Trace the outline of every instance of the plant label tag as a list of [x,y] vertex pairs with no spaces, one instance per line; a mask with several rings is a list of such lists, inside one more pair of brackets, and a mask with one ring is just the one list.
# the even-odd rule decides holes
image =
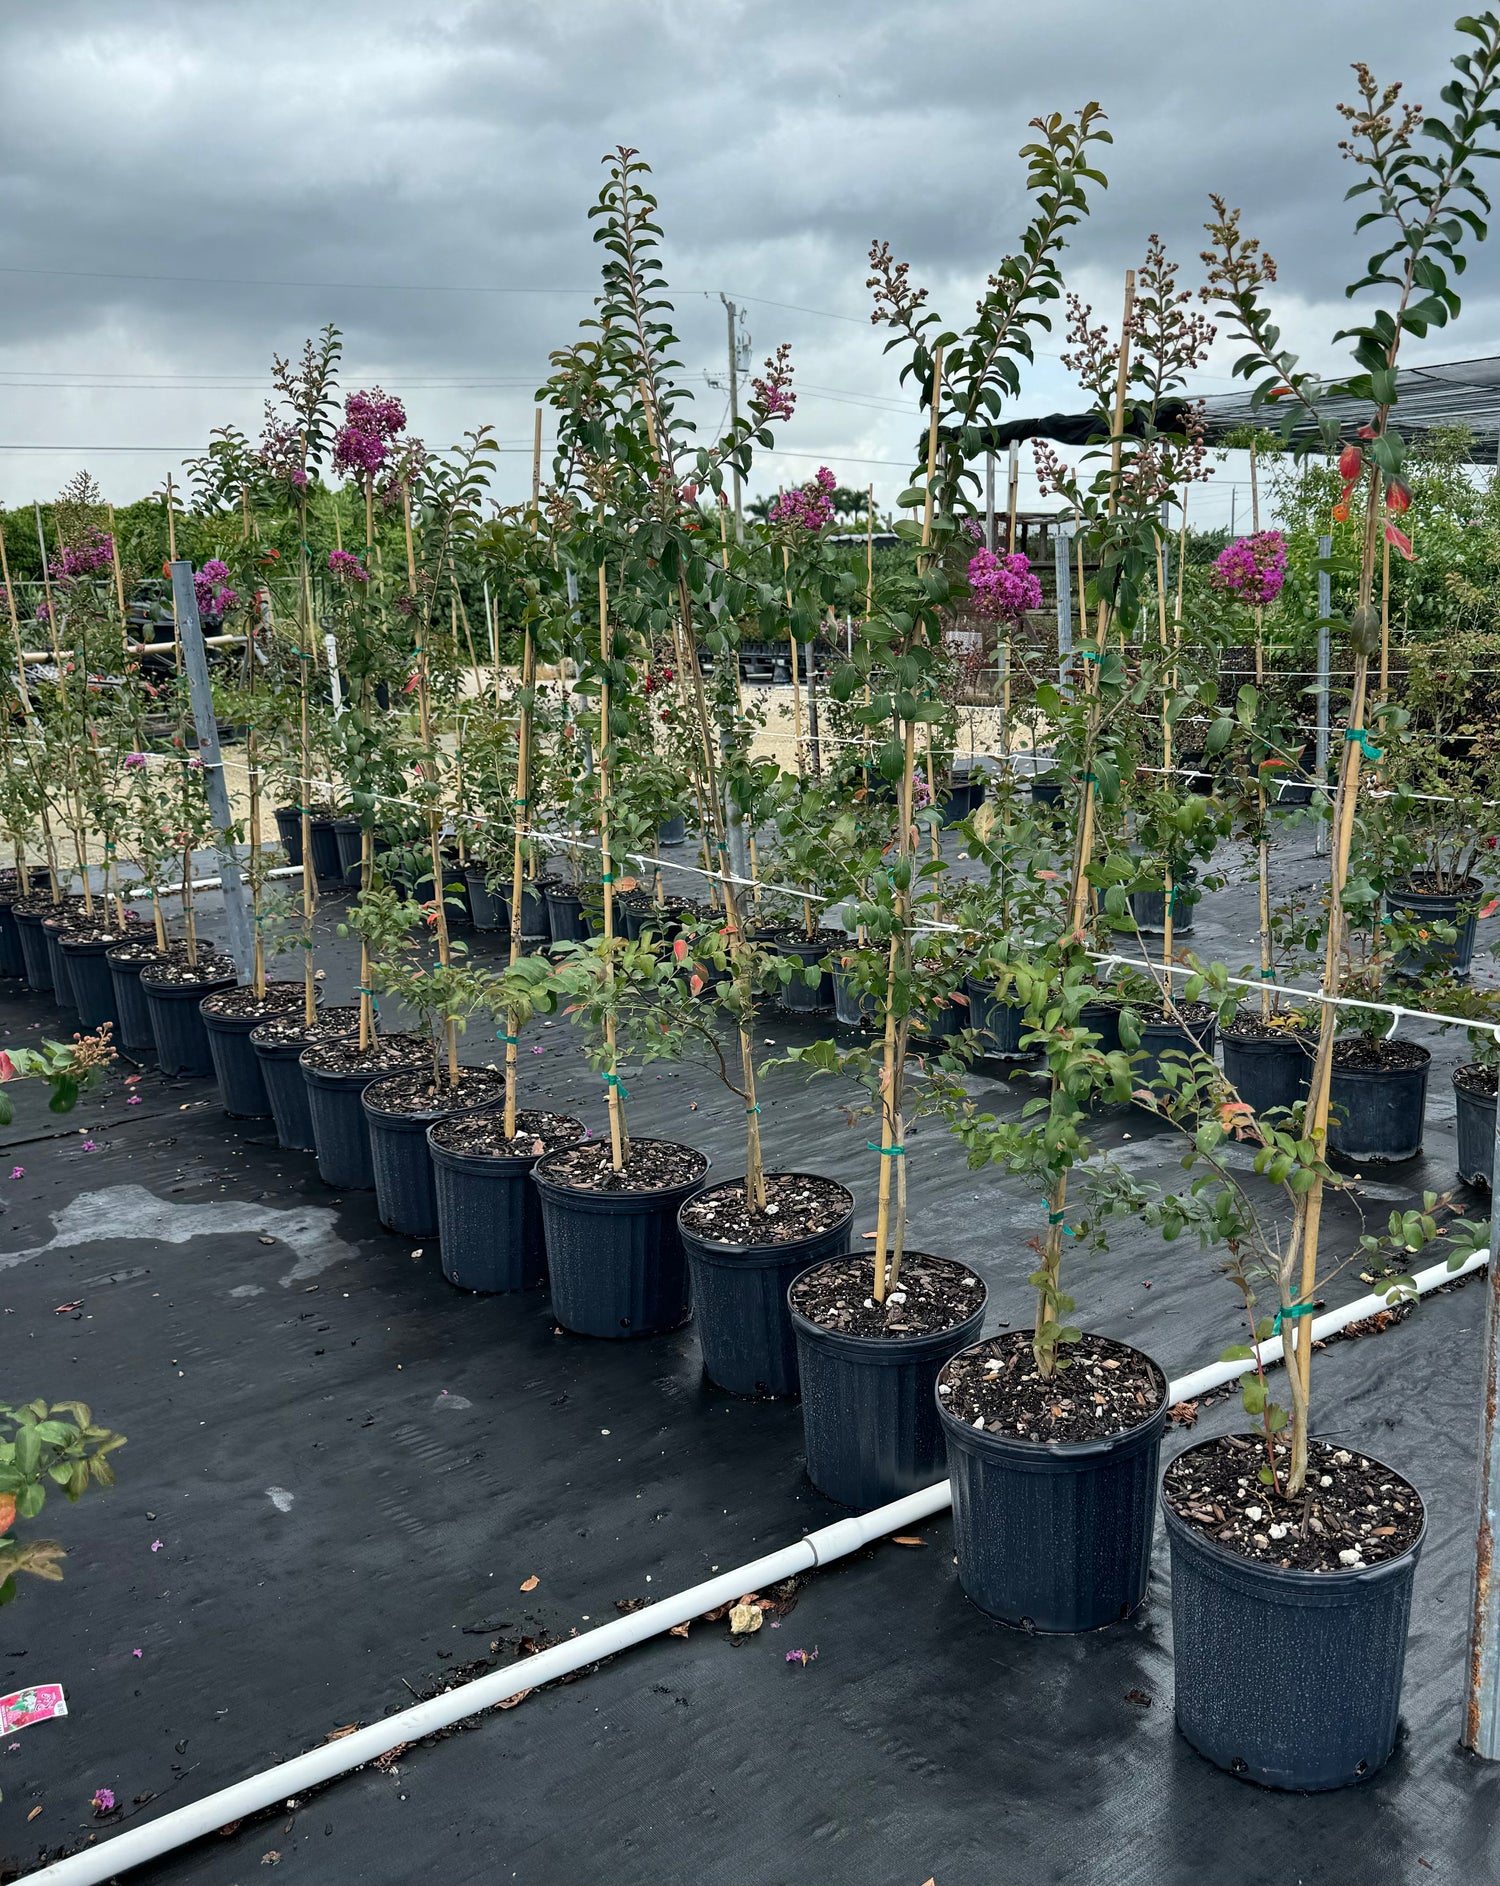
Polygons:
[[0,1734],[21,1729],[50,1718],[67,1716],[68,1712],[62,1685],[55,1683],[45,1683],[29,1687],[0,1697]]

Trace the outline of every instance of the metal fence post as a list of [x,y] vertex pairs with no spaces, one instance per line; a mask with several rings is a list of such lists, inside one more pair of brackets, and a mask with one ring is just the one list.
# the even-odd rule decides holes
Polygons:
[[242,982],[252,973],[253,950],[249,912],[232,834],[233,820],[224,775],[207,660],[190,561],[181,558],[170,563],[175,608],[185,670],[188,680],[199,756],[204,770],[205,795],[219,838],[216,851],[228,925],[228,947]]

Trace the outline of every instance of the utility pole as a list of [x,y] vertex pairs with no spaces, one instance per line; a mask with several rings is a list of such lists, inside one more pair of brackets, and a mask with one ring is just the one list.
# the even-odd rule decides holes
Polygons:
[[[737,426],[738,412],[737,306],[721,292],[720,299],[726,309],[727,325],[730,418],[732,426]],[[744,542],[741,475],[736,461],[733,467],[733,492],[735,535],[737,544]]]

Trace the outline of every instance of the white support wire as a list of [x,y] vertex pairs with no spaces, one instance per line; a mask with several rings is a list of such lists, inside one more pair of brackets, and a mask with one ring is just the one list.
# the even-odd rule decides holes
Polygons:
[[[1490,1030],[1500,1043],[1500,1025],[1385,1002],[1338,996],[1268,981],[1227,977],[1228,986],[1285,995],[1303,1003],[1390,1014],[1394,1025],[1405,1019],[1438,1025]],[[806,903],[809,892],[743,877],[726,871],[709,871],[700,866],[632,852],[613,853],[639,865],[686,873],[711,882],[777,893]],[[472,813],[462,815],[470,822],[534,839],[552,852],[570,845],[602,855],[604,850],[596,839],[587,835],[518,827],[510,822]],[[1102,965],[1159,968],[1187,977],[1205,973],[1185,965],[1142,963],[1133,958],[1089,951],[1085,954]],[[913,934],[967,934],[966,926],[942,921],[912,924]],[[372,794],[377,803],[396,804],[426,810],[422,802],[396,795]],[[299,783],[327,790],[333,782],[304,780]]]

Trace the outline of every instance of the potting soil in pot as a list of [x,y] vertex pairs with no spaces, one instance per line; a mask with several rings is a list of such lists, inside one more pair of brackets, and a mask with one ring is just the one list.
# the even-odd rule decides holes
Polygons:
[[702,1191],[684,1205],[679,1218],[683,1227],[702,1239],[735,1246],[762,1248],[809,1238],[836,1225],[850,1213],[850,1195],[840,1183],[813,1175],[769,1173],[766,1177],[767,1207],[765,1213],[753,1212],[747,1203],[745,1181],[740,1178]]
[[1494,1101],[1500,1093],[1500,1067],[1468,1063],[1454,1069],[1453,1084],[1478,1098]]
[[517,1110],[515,1135],[507,1140],[504,1133],[504,1109],[494,1108],[482,1112],[452,1115],[438,1122],[432,1129],[431,1139],[448,1151],[472,1157],[488,1156],[503,1159],[539,1157],[581,1141],[586,1131],[582,1122],[572,1116],[538,1110]]
[[373,1071],[394,1073],[408,1070],[423,1063],[430,1054],[430,1044],[425,1038],[410,1034],[390,1034],[376,1037],[366,1048],[360,1049],[357,1040],[338,1039],[314,1041],[307,1058],[316,1069],[333,1074],[361,1074]]
[[377,1083],[367,1090],[368,1104],[382,1112],[432,1118],[458,1108],[482,1107],[503,1100],[505,1089],[504,1071],[494,1067],[460,1067],[458,1086],[435,1082],[429,1069],[411,1071],[408,1058],[408,1070]]
[[257,1045],[308,1045],[316,1042],[343,1038],[358,1031],[358,1006],[350,1005],[320,1009],[310,1028],[304,1021],[303,985],[297,983],[298,1000],[294,1003],[276,1010],[253,1031],[251,1039]]
[[205,998],[205,1012],[213,1015],[242,1020],[253,1018],[259,1021],[283,1015],[294,1010],[300,1015],[304,994],[303,983],[287,981],[268,983],[264,997],[257,997],[251,985],[222,991]]
[[1124,1344],[1088,1333],[1060,1351],[1069,1366],[1048,1381],[1037,1370],[1029,1333],[1013,1330],[975,1345],[946,1364],[937,1392],[947,1413],[969,1425],[1041,1443],[1090,1441],[1124,1433],[1150,1419],[1167,1393],[1165,1379],[1148,1357]]
[[960,1324],[983,1299],[983,1285],[973,1273],[955,1260],[910,1251],[904,1257],[896,1285],[879,1304],[873,1298],[873,1262],[867,1254],[828,1261],[798,1278],[792,1287],[791,1303],[799,1314],[824,1329],[859,1336],[901,1338],[937,1333]]
[[186,987],[237,977],[237,968],[231,957],[215,955],[200,947],[196,964],[188,963],[185,949],[164,956],[153,952],[145,963],[143,973],[149,982]]
[[696,1150],[663,1140],[631,1138],[629,1154],[621,1172],[614,1171],[608,1134],[554,1155],[549,1161],[545,1177],[556,1186],[587,1191],[645,1193],[690,1184],[707,1169],[707,1158]]
[[[1422,1530],[1424,1506],[1414,1487],[1385,1465],[1326,1441],[1311,1439],[1305,1495],[1290,1501],[1280,1499],[1258,1477],[1267,1457],[1263,1441],[1247,1436],[1223,1436],[1214,1444],[1196,1447],[1169,1465],[1163,1479],[1163,1498],[1183,1523],[1220,1548],[1267,1564],[1310,1571],[1343,1572],[1401,1556],[1414,1544]],[[1286,1449],[1277,1446],[1281,1473],[1287,1471]]]
[[1429,1052],[1417,1043],[1360,1036],[1345,1036],[1334,1042],[1333,1063],[1335,1068],[1353,1071],[1385,1072],[1419,1067],[1430,1058]]

